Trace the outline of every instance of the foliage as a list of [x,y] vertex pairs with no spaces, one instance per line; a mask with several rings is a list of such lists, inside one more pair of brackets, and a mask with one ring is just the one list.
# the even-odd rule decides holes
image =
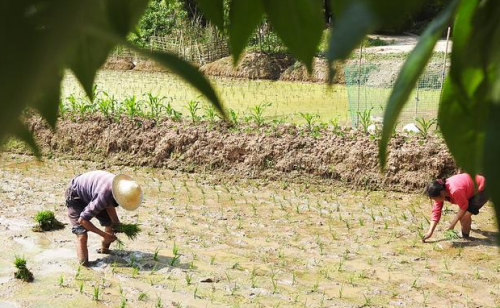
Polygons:
[[426,120],[425,118],[421,117],[416,117],[415,120],[417,124],[417,128],[419,129],[419,133],[421,137],[425,139],[427,138],[432,127],[432,126],[437,125],[437,119],[431,118],[433,119]]
[[27,263],[25,258],[16,256],[14,262],[14,264],[17,269],[17,270],[14,275],[16,279],[20,279],[26,282],[31,282],[35,279],[33,275],[29,269],[27,269],[26,265]]
[[460,238],[457,232],[458,231],[452,230],[446,230],[444,234],[445,238],[445,239],[449,240],[453,240],[458,239]]
[[143,47],[148,46],[150,37],[155,36],[164,36],[171,35],[174,30],[182,27],[183,23],[187,18],[187,14],[182,8],[183,4],[182,1],[172,0],[168,1],[162,0],[151,0],[138,24],[138,28],[135,33],[131,35],[130,40],[136,44]]
[[271,106],[271,103],[261,103],[250,108],[250,117],[253,121],[259,127],[263,125],[265,120],[263,115],[266,109]]
[[131,240],[135,240],[138,235],[141,231],[141,229],[138,224],[137,224],[120,223],[114,226],[113,227],[113,231],[117,233],[123,233]]
[[56,219],[53,211],[47,210],[44,210],[37,212],[34,218],[35,222],[39,225],[33,227],[33,231],[38,232],[48,231],[52,230],[56,230],[64,228],[64,224]]

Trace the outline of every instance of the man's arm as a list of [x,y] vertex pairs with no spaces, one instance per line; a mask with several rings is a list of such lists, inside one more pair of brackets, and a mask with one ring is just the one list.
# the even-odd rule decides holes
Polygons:
[[97,234],[101,236],[105,241],[110,243],[115,241],[116,240],[116,236],[112,234],[107,233],[101,230],[88,220],[84,219],[80,217],[78,221],[85,229],[89,231]]
[[120,221],[117,214],[116,209],[115,207],[111,206],[112,207],[108,207],[105,209],[109,216],[112,222],[113,226],[119,224],[120,222]]

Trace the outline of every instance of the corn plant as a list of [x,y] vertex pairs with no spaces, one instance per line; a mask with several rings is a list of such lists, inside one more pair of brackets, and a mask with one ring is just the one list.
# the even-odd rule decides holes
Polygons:
[[134,94],[132,96],[125,99],[122,104],[123,105],[125,109],[125,113],[132,119],[140,115],[141,115],[141,110],[139,102]]
[[107,92],[103,92],[104,96],[105,97],[96,99],[96,106],[98,111],[107,118],[112,118],[114,115],[116,110],[117,102],[113,95],[109,95]]
[[162,103],[165,98],[166,97],[162,97],[156,96],[151,93],[147,93],[147,98],[146,102],[148,106],[148,111],[147,116],[155,120],[159,120],[162,114],[162,110],[165,108]]
[[238,113],[234,110],[233,109],[229,109],[229,116],[234,126],[239,126],[240,122]]
[[219,118],[220,120],[220,116],[214,107],[211,104],[204,107],[205,114],[204,115],[205,117],[208,121],[210,125],[214,125]]
[[266,109],[272,105],[271,103],[261,103],[261,104],[253,106],[250,110],[250,119],[259,126],[259,127],[263,125],[265,120],[263,115]]
[[186,108],[188,111],[190,116],[193,123],[195,123],[199,122],[200,118],[201,117],[197,114],[200,109],[201,109],[200,104],[198,101],[192,100],[190,101],[189,101],[187,106]]
[[182,113],[175,110],[172,106],[170,101],[168,101],[166,106],[165,107],[165,111],[168,117],[177,122],[181,120],[182,116]]
[[25,258],[23,257],[19,257],[15,256],[14,264],[17,269],[17,270],[14,275],[15,278],[20,279],[26,282],[32,282],[34,279],[34,277],[30,270],[26,267],[27,262]]
[[319,118],[319,114],[315,113],[314,114],[310,113],[306,113],[300,112],[300,116],[306,121],[306,124],[308,131],[312,131],[313,126],[314,124],[314,120],[318,118]]
[[356,112],[357,115],[359,120],[358,125],[361,129],[364,134],[368,134],[368,129],[370,125],[372,125],[371,113],[373,108],[371,108],[361,112],[359,111]]
[[419,129],[419,134],[422,138],[426,139],[428,136],[433,125],[437,125],[437,119],[433,118],[429,120],[424,119],[426,118],[420,117],[416,117],[415,120],[417,124],[417,128]]

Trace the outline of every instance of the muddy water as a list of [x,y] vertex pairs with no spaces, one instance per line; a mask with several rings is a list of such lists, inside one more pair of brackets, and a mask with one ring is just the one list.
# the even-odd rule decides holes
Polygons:
[[[116,248],[111,256],[97,254],[95,250],[100,244],[98,236],[91,234],[89,240],[90,259],[94,262],[91,268],[77,268],[73,236],[68,225],[64,230],[44,233],[31,232],[33,214],[42,209],[54,210],[58,219],[66,222],[63,194],[66,183],[76,174],[103,167],[90,162],[59,160],[35,161],[32,157],[5,154],[1,156],[0,181],[0,230],[2,241],[0,252],[0,307],[277,307],[358,307],[362,305],[404,307],[491,307],[500,305],[498,250],[493,238],[497,234],[491,204],[473,220],[473,241],[445,241],[442,237],[446,222],[451,220],[456,209],[450,207],[444,214],[432,244],[422,244],[417,236],[428,225],[424,218],[429,215],[429,201],[417,195],[345,190],[323,186],[293,185],[288,183],[243,180],[229,183],[219,175],[179,173],[160,169],[142,168],[108,167],[108,171],[128,173],[138,180],[144,188],[144,205],[136,212],[118,211],[122,221],[141,223],[143,231],[135,242],[122,238],[126,247]],[[36,280],[32,283],[22,283],[13,278],[13,260],[16,255],[25,257]],[[173,263],[173,245],[179,249],[180,257]],[[98,301],[93,297],[99,289]]]

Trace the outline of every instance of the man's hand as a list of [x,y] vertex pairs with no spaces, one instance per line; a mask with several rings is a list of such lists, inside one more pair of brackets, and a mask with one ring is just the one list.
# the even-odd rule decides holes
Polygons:
[[431,237],[433,233],[431,232],[426,233],[423,237],[422,240],[423,243],[426,243],[426,240],[430,238]]
[[113,234],[105,232],[103,235],[104,242],[107,244],[109,244],[117,240],[117,237]]

